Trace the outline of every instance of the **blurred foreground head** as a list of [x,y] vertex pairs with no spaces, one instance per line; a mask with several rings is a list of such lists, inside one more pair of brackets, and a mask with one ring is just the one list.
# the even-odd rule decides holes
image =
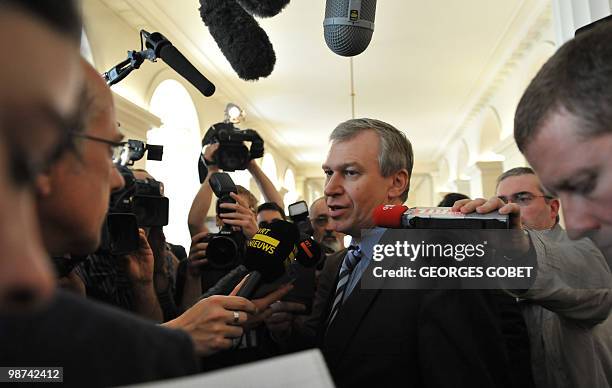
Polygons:
[[79,66],[79,35],[82,27],[78,10],[73,1],[62,1],[59,7],[57,1],[0,0],[0,45],[4,53],[0,58],[0,155],[0,243],[3,252],[0,258],[0,313],[17,312],[42,304],[51,297],[54,289],[54,277],[49,260],[41,244],[39,227],[35,215],[33,196],[34,181],[38,173],[46,169],[65,141],[67,132],[78,120],[77,100],[81,90],[81,72]]

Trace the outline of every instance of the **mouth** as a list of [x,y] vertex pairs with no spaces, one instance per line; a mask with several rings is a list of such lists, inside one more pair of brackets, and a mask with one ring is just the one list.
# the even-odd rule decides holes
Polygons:
[[328,205],[329,210],[329,214],[332,219],[337,218],[341,216],[346,212],[348,208],[343,206],[335,205]]

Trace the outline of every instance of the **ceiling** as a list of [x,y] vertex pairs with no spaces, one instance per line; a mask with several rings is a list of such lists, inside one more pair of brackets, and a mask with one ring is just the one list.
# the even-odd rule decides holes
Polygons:
[[[427,170],[454,135],[478,100],[549,0],[446,0],[442,1],[382,0],[377,3],[376,25],[371,44],[364,53],[354,58],[355,101],[356,117],[371,117],[387,121],[405,132],[414,145],[416,164],[414,168]],[[148,26],[163,33],[192,60],[203,73],[217,84],[217,95],[242,105],[248,113],[248,125],[262,133],[265,139],[296,165],[303,175],[315,174],[320,177],[320,167],[327,149],[327,137],[336,124],[351,117],[349,59],[335,55],[327,47],[323,38],[324,1],[294,0],[278,15],[269,19],[259,19],[259,23],[267,33],[275,49],[277,60],[275,68],[270,76],[255,82],[247,82],[239,79],[200,20],[198,0],[137,0],[128,2],[121,0],[102,0],[113,9],[129,7],[141,17]]]

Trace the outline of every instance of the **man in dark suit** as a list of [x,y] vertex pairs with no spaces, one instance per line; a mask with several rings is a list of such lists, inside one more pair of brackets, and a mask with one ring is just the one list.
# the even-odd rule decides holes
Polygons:
[[402,204],[407,198],[413,162],[411,146],[405,135],[387,123],[370,119],[355,119],[340,124],[330,135],[331,147],[323,168],[326,175],[325,192],[329,209],[337,231],[352,236],[351,247],[331,256],[322,273],[312,314],[300,330],[302,337],[310,335],[322,349],[331,372],[338,386],[385,386],[468,387],[490,387],[511,385],[508,357],[495,303],[489,294],[474,290],[409,290],[361,289],[359,282],[371,260],[372,248],[380,236],[381,230],[373,227],[372,212],[380,204]]

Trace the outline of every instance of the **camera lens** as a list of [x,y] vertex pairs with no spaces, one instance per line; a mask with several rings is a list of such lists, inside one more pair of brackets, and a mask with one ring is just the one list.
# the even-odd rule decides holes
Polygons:
[[209,243],[207,250],[207,257],[211,266],[218,269],[226,269],[235,266],[238,256],[238,247],[235,241],[231,238],[223,236],[215,236]]

